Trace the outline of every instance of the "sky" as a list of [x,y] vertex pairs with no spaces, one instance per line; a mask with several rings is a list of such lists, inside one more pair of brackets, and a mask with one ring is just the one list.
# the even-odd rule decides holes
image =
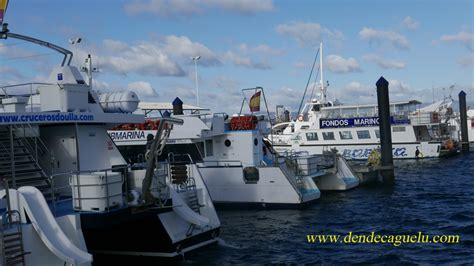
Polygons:
[[[474,107],[474,0],[395,1],[387,0],[322,0],[318,1],[300,0],[131,0],[80,0],[10,0],[4,23],[8,23],[10,31],[48,41],[71,50],[74,54],[73,65],[82,66],[87,54],[91,54],[94,66],[99,70],[94,74],[93,89],[102,92],[133,90],[142,101],[170,102],[178,96],[187,104],[196,104],[195,64],[190,57],[200,56],[197,65],[200,106],[209,108],[215,112],[236,112],[240,109],[244,88],[262,87],[271,112],[277,105],[284,105],[293,111],[297,110],[309,78],[313,62],[322,41],[324,81],[328,83],[328,99],[348,104],[376,103],[375,83],[382,76],[389,81],[390,101],[415,99],[427,104],[451,94],[456,100],[461,89],[468,94],[468,103]],[[46,82],[52,68],[61,63],[62,56],[45,48],[14,39],[0,40],[0,86],[35,81]],[[312,94],[315,83],[319,83],[319,74],[313,73],[309,83],[308,94],[317,97],[317,90]],[[79,44],[70,44],[69,39],[82,38]],[[314,71],[319,68],[319,58]]]

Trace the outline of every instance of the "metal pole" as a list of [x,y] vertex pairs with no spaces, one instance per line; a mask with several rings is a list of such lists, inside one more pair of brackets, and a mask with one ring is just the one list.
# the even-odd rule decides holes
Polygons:
[[110,209],[109,204],[109,187],[108,178],[107,171],[103,171],[105,172],[105,179],[106,193],[107,207],[107,211],[111,210]]
[[469,140],[467,123],[467,112],[466,97],[466,93],[463,91],[461,91],[458,96],[459,96],[459,101],[461,130],[461,135],[462,149],[461,149],[463,153],[469,153],[470,148],[469,147]]
[[13,125],[11,125],[10,128],[10,137],[11,159],[11,165],[12,177],[11,175],[12,181],[12,187],[16,189],[16,175],[15,162],[14,155],[15,157],[14,144]]
[[3,178],[5,191],[6,193],[6,199],[7,207],[7,211],[11,211],[12,210],[11,208],[11,204],[9,190],[8,178]]
[[198,80],[197,63],[197,62],[200,58],[200,56],[195,56],[197,57],[192,57],[193,62],[194,60],[195,72],[195,79],[196,91],[196,95],[197,107],[200,107],[199,100],[199,93]]
[[388,183],[389,184],[394,182],[393,163],[392,145],[391,128],[390,110],[389,97],[389,89],[388,91],[389,82],[382,77],[376,82],[377,90],[378,109],[381,151],[382,167],[381,171],[384,183]]

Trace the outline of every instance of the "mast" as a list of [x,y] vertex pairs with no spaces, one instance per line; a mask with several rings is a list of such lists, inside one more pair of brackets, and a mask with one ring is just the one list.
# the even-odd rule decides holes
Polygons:
[[323,45],[321,41],[320,46],[320,81],[320,85],[321,95],[320,99],[322,103],[326,103],[326,94],[324,86],[323,69],[323,61],[322,57],[323,53]]
[[69,66],[71,62],[73,56],[72,52],[66,49],[48,42],[31,37],[23,35],[13,33],[8,30],[8,25],[9,24],[5,23],[2,25],[2,29],[0,29],[0,39],[14,38],[17,39],[22,40],[40,45],[51,49],[63,54],[64,57],[61,66]]
[[88,54],[88,56],[86,60],[87,66],[86,65],[87,69],[88,83],[88,84],[91,90],[92,90],[92,71],[93,73],[92,64],[92,59],[90,54]]

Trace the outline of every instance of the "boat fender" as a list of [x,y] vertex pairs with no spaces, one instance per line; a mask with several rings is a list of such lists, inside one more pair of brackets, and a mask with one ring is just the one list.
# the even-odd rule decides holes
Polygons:
[[130,190],[129,192],[129,196],[130,200],[129,201],[129,205],[135,206],[139,204],[140,197],[140,193],[138,191],[134,190]]

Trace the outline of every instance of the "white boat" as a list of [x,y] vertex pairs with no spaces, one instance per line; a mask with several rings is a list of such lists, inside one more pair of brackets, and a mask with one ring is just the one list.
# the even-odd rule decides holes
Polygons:
[[470,150],[471,152],[474,151],[474,109],[472,109],[467,111],[467,115],[468,131]]
[[[322,80],[323,70],[321,61],[320,99],[312,100],[304,105],[296,120],[276,124],[273,128],[273,145],[277,151],[293,150],[309,152],[311,154],[319,154],[328,149],[336,149],[345,158],[351,160],[366,160],[371,152],[380,146],[378,109],[376,104],[360,105],[335,105],[326,99],[327,87]],[[390,103],[393,152],[394,159],[433,158],[447,153],[456,152],[457,148],[449,133],[449,124],[443,120],[451,102],[443,102],[424,110],[417,108],[420,102],[414,100]]]
[[[346,190],[355,187],[359,184],[359,180],[343,158],[334,154],[320,155],[309,155],[305,153],[296,153],[286,152],[278,155],[265,139],[264,134],[269,131],[268,121],[260,117],[250,115],[229,117],[225,114],[202,114],[176,115],[172,116],[184,120],[183,125],[175,125],[166,144],[165,150],[174,154],[180,154],[186,151],[191,155],[190,160],[196,162],[214,203],[224,207],[235,207],[251,205],[269,207],[294,207],[305,206],[320,197],[320,190]],[[143,125],[122,125],[110,130],[109,134],[123,154],[133,161],[139,161],[145,151],[146,136],[155,132],[151,121]],[[165,109],[154,109],[162,113]]]
[[[104,254],[160,257],[170,257],[179,256],[189,251],[217,242],[220,224],[208,191],[194,163],[176,165],[158,160],[173,124],[183,122],[176,119],[160,119],[160,125],[155,132],[155,140],[152,144],[150,158],[142,165],[129,165],[108,135],[107,128],[120,123],[143,123],[146,116],[126,113],[121,110],[102,106],[77,68],[68,65],[73,55],[70,51],[47,42],[5,31],[0,34],[3,38],[18,38],[55,49],[64,55],[63,64],[52,71],[48,83],[27,83],[18,85],[0,86],[2,102],[0,106],[0,174],[9,180],[0,184],[0,265],[24,265],[90,265],[95,254]],[[132,95],[125,95],[123,103],[114,101],[112,105],[121,105],[128,112],[137,107],[138,99]],[[175,168],[180,168],[179,183]]]

